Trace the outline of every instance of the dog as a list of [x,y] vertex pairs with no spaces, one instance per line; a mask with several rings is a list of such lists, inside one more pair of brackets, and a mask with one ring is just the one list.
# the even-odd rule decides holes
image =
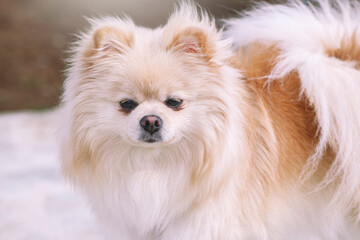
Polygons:
[[217,29],[213,18],[189,2],[181,3],[163,27],[149,29],[137,26],[128,18],[116,18],[110,17],[90,20],[91,29],[79,36],[71,57],[61,107],[61,161],[64,175],[77,189],[86,195],[106,238],[126,240],[151,239],[165,240],[306,239],[360,239],[360,30],[360,2],[347,0],[340,2],[319,0],[312,3],[292,2],[274,5],[263,3],[235,18],[224,21],[225,29]]

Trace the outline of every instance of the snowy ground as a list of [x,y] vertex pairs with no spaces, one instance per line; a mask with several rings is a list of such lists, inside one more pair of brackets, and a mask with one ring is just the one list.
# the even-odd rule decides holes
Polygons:
[[93,217],[84,199],[75,193],[62,179],[57,158],[57,146],[54,132],[56,113],[51,111],[43,113],[23,113],[0,114],[0,240],[97,240],[101,239],[96,229]]

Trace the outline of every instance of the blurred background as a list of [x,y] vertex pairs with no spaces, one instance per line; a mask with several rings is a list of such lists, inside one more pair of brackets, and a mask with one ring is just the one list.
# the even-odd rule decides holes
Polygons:
[[[74,34],[88,26],[84,16],[93,17],[107,15],[117,15],[126,14],[132,18],[136,24],[148,27],[154,27],[165,23],[173,9],[175,1],[171,0],[75,0],[0,0],[0,111],[7,111],[27,109],[43,109],[58,105],[61,88],[64,77],[63,71],[65,67],[63,60],[67,57],[66,51],[70,43],[75,39]],[[235,15],[235,11],[250,7],[255,1],[239,0],[198,0],[197,3],[217,18],[227,18]]]
[[[68,56],[67,50],[70,43],[74,41],[74,34],[88,26],[85,17],[128,14],[138,25],[153,27],[164,24],[171,13],[175,2],[171,0],[7,0],[0,0],[0,166],[0,239],[13,240],[102,240],[88,205],[82,196],[71,189],[61,176],[58,155],[58,143],[56,129],[58,117],[55,108],[58,104],[64,78],[65,60]],[[235,12],[251,7],[255,1],[239,0],[198,0],[197,3],[217,18],[227,18],[235,16]]]

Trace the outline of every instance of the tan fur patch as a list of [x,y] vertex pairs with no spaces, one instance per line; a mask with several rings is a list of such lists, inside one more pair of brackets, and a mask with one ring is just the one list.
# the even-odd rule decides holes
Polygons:
[[[300,96],[300,80],[297,72],[292,72],[283,78],[275,81],[269,82],[267,77],[271,72],[277,61],[280,50],[274,46],[268,46],[256,43],[238,51],[236,56],[233,60],[232,64],[236,67],[244,71],[246,82],[253,99],[260,106],[264,121],[269,121],[274,132],[277,142],[276,149],[266,149],[271,153],[277,152],[277,156],[271,156],[276,159],[267,158],[273,163],[267,163],[268,168],[276,168],[274,169],[268,169],[268,173],[275,174],[279,176],[266,176],[269,178],[278,179],[280,184],[284,184],[297,181],[306,162],[313,152],[318,140],[316,135],[317,127],[314,110],[304,96]],[[271,147],[268,141],[259,142],[259,139],[254,139],[258,144]],[[253,124],[255,124],[254,128],[259,128],[259,124],[263,124],[250,119]],[[327,166],[320,166],[320,169],[327,169],[328,163],[323,163]],[[265,177],[265,173],[254,173],[257,175]],[[269,181],[266,179],[262,179],[264,183]],[[255,161],[253,166],[257,165]],[[252,159],[256,161],[260,159]]]
[[357,36],[357,32],[355,32],[350,36],[352,37],[344,37],[342,40],[339,48],[329,48],[327,51],[328,56],[337,58],[338,59],[344,61],[354,61],[355,63],[355,67],[360,70],[360,46],[359,42],[360,40]]

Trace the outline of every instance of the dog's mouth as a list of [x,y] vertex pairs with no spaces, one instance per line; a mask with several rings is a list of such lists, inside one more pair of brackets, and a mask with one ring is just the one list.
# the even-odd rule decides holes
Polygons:
[[153,139],[148,139],[143,142],[152,143],[156,142],[159,140]]
[[146,132],[143,132],[139,137],[139,141],[147,143],[153,143],[160,142],[162,141],[162,137],[160,133],[159,132],[153,133],[155,134],[150,134]]

